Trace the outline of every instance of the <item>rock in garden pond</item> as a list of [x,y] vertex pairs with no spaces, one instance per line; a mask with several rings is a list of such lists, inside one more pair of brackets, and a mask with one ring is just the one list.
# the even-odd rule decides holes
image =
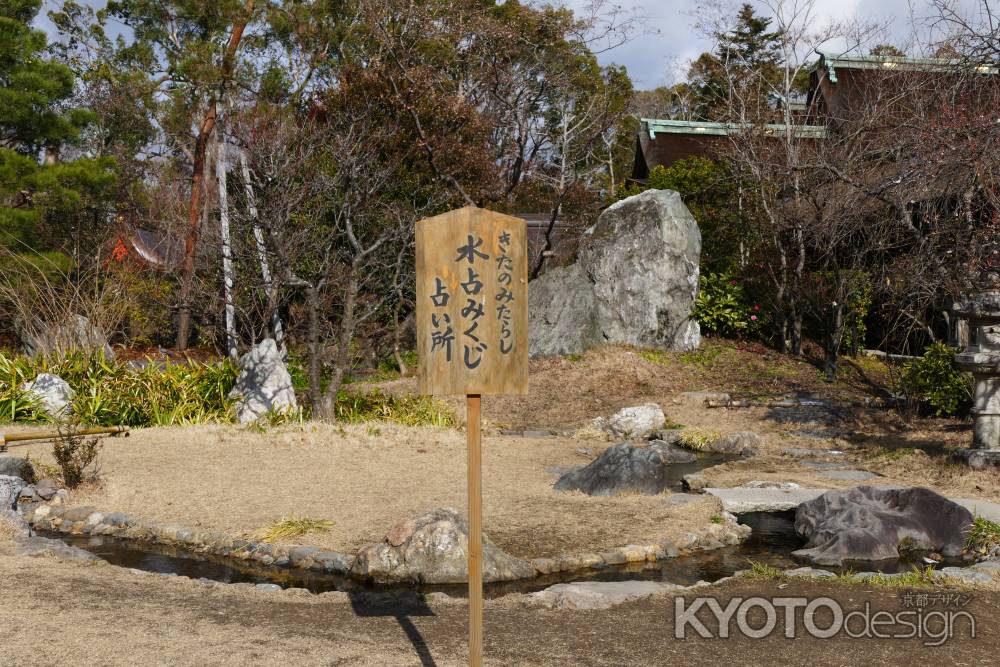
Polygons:
[[529,293],[529,347],[531,355],[578,354],[591,347],[607,343],[621,343],[668,350],[688,350],[698,348],[701,330],[690,314],[697,295],[701,238],[697,223],[676,192],[669,190],[648,190],[607,207],[581,241],[577,262],[569,267],[552,270],[531,282]]
[[595,421],[595,426],[616,437],[632,439],[643,439],[648,437],[663,426],[666,422],[666,418],[661,407],[653,402],[643,405],[628,407],[622,409],[607,419],[599,418]]
[[737,455],[747,458],[755,455],[762,442],[761,436],[751,431],[739,431],[720,436],[707,445],[706,450],[711,452]]
[[[467,558],[468,548],[468,523],[453,508],[438,508],[416,518],[400,522],[393,526],[381,542],[363,548],[357,553],[351,573],[381,583],[409,582],[442,584],[447,583],[462,583],[468,580]],[[508,554],[497,547],[484,534],[483,539],[483,577],[485,582],[510,581],[535,576],[534,568],[526,561]]]
[[15,509],[18,497],[21,491],[26,485],[25,481],[19,477],[7,475],[0,475],[0,510],[9,509]]
[[235,407],[238,420],[242,425],[256,421],[269,413],[280,413],[297,409],[297,403],[290,375],[274,340],[267,338],[256,345],[238,360],[240,371],[233,389],[228,397],[236,401]]
[[899,558],[900,549],[932,550],[951,558],[962,555],[966,536],[974,518],[967,509],[928,489],[916,487],[887,489],[860,485],[853,489],[830,491],[799,506],[796,513],[795,530],[807,540],[807,545],[793,554],[823,565],[840,565],[846,560],[882,560]]
[[68,416],[72,410],[71,404],[75,395],[74,391],[67,382],[57,375],[46,373],[40,373],[33,382],[25,383],[21,390],[31,395],[40,402],[47,413],[52,417],[58,419]]
[[681,588],[678,584],[649,581],[632,580],[628,581],[606,582],[592,581],[557,584],[528,596],[531,600],[548,608],[582,610],[607,609],[632,600],[640,599]]
[[697,460],[697,456],[691,452],[675,444],[659,440],[650,440],[648,447],[658,452],[665,463],[689,463]]
[[581,491],[589,495],[600,496],[607,496],[625,493],[657,494],[663,491],[667,484],[666,477],[665,460],[658,448],[653,446],[639,446],[629,443],[621,443],[608,448],[596,459],[586,466],[566,473],[556,482],[554,489],[558,491]]
[[0,454],[0,476],[7,476],[18,477],[28,483],[32,482],[35,478],[34,470],[31,464],[27,459],[7,454]]

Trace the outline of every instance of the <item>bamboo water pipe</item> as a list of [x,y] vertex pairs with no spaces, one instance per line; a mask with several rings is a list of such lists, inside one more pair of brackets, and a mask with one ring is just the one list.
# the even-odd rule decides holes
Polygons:
[[101,435],[128,435],[128,427],[120,426],[112,427],[98,427],[66,430],[62,432],[58,431],[40,431],[4,434],[0,432],[0,452],[6,451],[9,443],[27,444],[28,441],[49,440],[69,435],[78,436]]

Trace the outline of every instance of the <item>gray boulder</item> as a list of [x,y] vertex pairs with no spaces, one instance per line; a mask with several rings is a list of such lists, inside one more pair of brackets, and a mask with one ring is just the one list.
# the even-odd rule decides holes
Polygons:
[[561,476],[554,486],[557,491],[579,491],[594,496],[609,496],[624,493],[657,494],[662,492],[667,485],[664,456],[657,447],[639,446],[629,443],[621,443],[608,448],[596,459],[586,466],[569,472]]
[[830,491],[799,506],[796,513],[795,530],[807,540],[807,545],[793,554],[823,565],[838,565],[847,560],[874,561],[899,558],[900,549],[932,550],[952,559],[962,554],[966,536],[973,522],[973,516],[967,509],[928,489],[916,487],[887,489],[868,486],[861,486],[848,490]]
[[70,415],[72,411],[71,403],[75,395],[74,391],[67,382],[57,375],[46,373],[41,373],[32,381],[22,385],[22,390],[37,399],[49,415],[55,419],[59,419]]
[[649,190],[619,202],[606,209],[581,241],[577,263],[561,270],[552,270],[532,282],[529,289],[529,348],[531,356],[581,353],[588,348],[605,343],[621,343],[668,350],[689,350],[697,348],[700,342],[700,327],[690,316],[697,295],[701,238],[696,222],[676,191]]
[[58,356],[77,350],[102,353],[106,359],[115,359],[115,354],[108,341],[106,333],[97,325],[83,315],[72,315],[69,321],[57,324],[47,324],[36,321],[27,326],[22,322],[17,325],[17,332],[27,354],[32,357],[40,355],[51,356]]
[[673,443],[660,440],[650,440],[648,447],[658,452],[665,463],[689,463],[697,460],[697,456],[691,452]]
[[532,355],[556,355],[579,354],[600,340],[593,286],[585,270],[578,262],[567,267],[559,267],[549,270],[542,277],[531,282],[529,292],[529,350]]
[[35,477],[35,473],[31,464],[27,459],[3,453],[0,457],[0,476],[8,476],[17,477],[23,480],[27,483],[34,481]]
[[[411,582],[440,584],[466,582],[468,578],[468,523],[452,508],[438,508],[416,518],[398,523],[392,527],[382,542],[362,548],[356,556],[351,570],[353,574],[381,583]],[[483,580],[489,582],[518,580],[535,576],[534,568],[526,561],[508,554],[497,547],[484,534],[483,539]]]
[[682,587],[676,584],[652,581],[633,580],[612,582],[593,581],[575,582],[554,585],[528,596],[531,601],[547,608],[580,610],[607,609],[627,602],[681,589]]
[[761,436],[751,431],[740,431],[727,434],[715,439],[707,445],[706,450],[711,452],[738,455],[747,458],[755,455],[762,442]]
[[258,420],[269,413],[281,413],[295,410],[298,406],[289,372],[273,339],[264,339],[239,359],[240,372],[229,398],[235,400],[235,408],[238,421],[242,424],[250,423]]
[[651,435],[665,424],[666,418],[660,406],[654,403],[624,408],[607,419],[601,418],[595,420],[594,425],[615,437],[635,439],[644,439]]
[[26,485],[25,481],[19,477],[7,475],[0,475],[0,510],[9,509],[15,509],[18,497],[21,491]]

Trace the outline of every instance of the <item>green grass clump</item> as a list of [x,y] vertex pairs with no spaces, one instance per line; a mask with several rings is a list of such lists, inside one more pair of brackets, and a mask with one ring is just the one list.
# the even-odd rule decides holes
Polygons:
[[923,587],[935,584],[934,571],[933,567],[929,565],[923,568],[916,566],[909,572],[900,575],[892,576],[888,576],[882,573],[877,573],[872,577],[863,581],[862,583],[896,588],[903,587]]
[[747,559],[751,569],[743,576],[756,580],[765,580],[769,581],[785,579],[786,575],[779,569],[752,559]]
[[356,423],[375,421],[388,421],[410,426],[422,426],[453,427],[457,426],[457,420],[452,410],[440,400],[426,396],[394,395],[375,390],[363,393],[341,393],[336,404],[336,419],[343,422]]
[[137,368],[125,362],[105,359],[102,355],[88,355],[77,353],[56,359],[0,356],[0,420],[12,422],[42,422],[50,420],[41,408],[19,389],[23,384],[32,380],[40,373],[52,373],[64,379],[76,392],[72,406],[73,414],[80,423],[92,425],[121,425],[133,427],[232,421],[231,405],[227,396],[235,383],[238,371],[233,363],[227,360],[216,364],[190,362],[162,367],[151,363],[142,368]]
[[976,552],[988,552],[1000,544],[1000,524],[981,517],[976,517],[970,529],[966,539],[966,547],[969,551]]
[[685,448],[696,451],[702,451],[706,449],[710,443],[719,437],[716,433],[705,432],[695,429],[687,429],[682,432],[678,441],[678,444]]
[[288,517],[280,520],[266,527],[256,531],[255,535],[263,542],[272,543],[286,539],[290,539],[317,532],[328,532],[333,526],[333,521],[322,519],[314,519],[307,517]]

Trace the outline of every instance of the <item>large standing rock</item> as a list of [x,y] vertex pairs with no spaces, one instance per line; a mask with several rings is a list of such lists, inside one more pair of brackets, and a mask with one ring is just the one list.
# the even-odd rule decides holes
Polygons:
[[567,266],[552,269],[529,284],[529,350],[532,355],[555,355],[578,354],[601,340],[593,284],[580,262]]
[[[352,573],[382,583],[406,582],[427,583],[462,583],[468,581],[468,523],[452,508],[438,508],[414,519],[403,521],[392,527],[382,542],[362,548],[358,553],[352,567]],[[512,556],[497,548],[484,534],[483,539],[483,579],[487,582],[518,580],[535,576],[535,569],[526,561]]]
[[229,396],[236,401],[235,407],[238,420],[242,425],[257,420],[269,413],[279,413],[297,409],[297,403],[290,375],[273,339],[264,339],[239,359],[240,372],[234,387]]
[[33,382],[25,383],[22,387],[23,391],[35,397],[42,405],[47,413],[52,417],[58,419],[68,416],[72,412],[71,404],[75,395],[74,391],[67,382],[57,375],[46,373],[40,373]]
[[566,473],[559,478],[553,488],[558,491],[569,491],[578,490],[589,495],[600,496],[607,496],[625,493],[658,494],[667,486],[664,455],[654,446],[637,446],[630,443],[621,443],[608,448],[596,459],[586,466]]
[[532,356],[579,353],[590,347],[608,342],[671,350],[696,349],[700,342],[700,329],[690,315],[697,295],[701,238],[696,222],[675,191],[649,190],[611,205],[601,215],[597,223],[582,239],[576,264],[564,269],[551,271],[532,282],[529,288],[529,345]]
[[634,439],[645,439],[665,425],[666,418],[661,407],[654,403],[624,408],[607,419],[599,418],[595,421],[594,425],[615,437]]
[[898,558],[900,547],[936,551],[947,557],[958,557],[962,552],[966,536],[974,518],[967,509],[926,488],[881,489],[869,486],[861,486],[848,490],[830,491],[799,506],[796,515],[795,530],[808,540],[806,547],[792,553],[822,565],[837,565],[846,560],[881,560]]
[[106,333],[98,326],[82,315],[73,315],[68,322],[47,326],[37,321],[30,326],[18,325],[18,333],[26,352],[30,356],[44,355],[48,356],[61,355],[77,350],[102,352],[106,359],[114,359],[115,355],[108,341]]

